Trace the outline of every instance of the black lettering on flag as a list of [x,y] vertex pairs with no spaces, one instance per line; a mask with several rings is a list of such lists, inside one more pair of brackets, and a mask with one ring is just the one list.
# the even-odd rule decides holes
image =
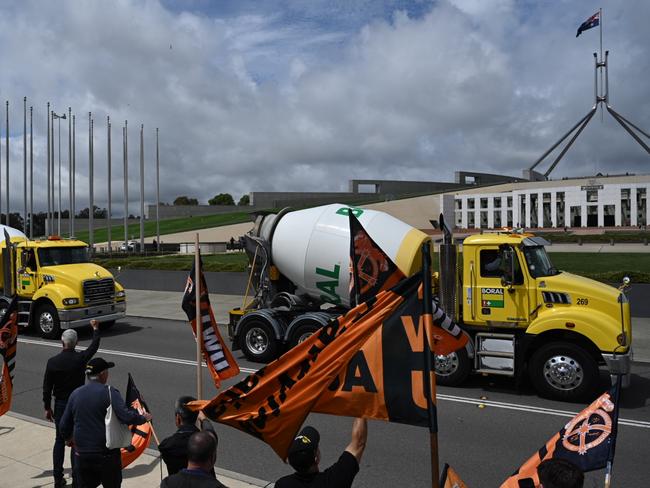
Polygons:
[[351,392],[354,387],[362,387],[366,392],[377,393],[377,389],[364,354],[363,351],[358,351],[352,358],[348,364],[344,384],[342,390],[345,391]]

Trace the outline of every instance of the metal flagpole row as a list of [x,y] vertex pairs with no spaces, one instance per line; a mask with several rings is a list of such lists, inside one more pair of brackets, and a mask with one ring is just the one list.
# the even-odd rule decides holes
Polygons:
[[144,252],[144,134],[144,127],[141,123],[140,140],[140,252]]
[[111,183],[112,175],[111,168],[112,164],[111,157],[111,127],[110,118],[111,117],[107,116],[107,173],[108,193],[107,236],[108,249],[109,255],[112,251],[111,226],[111,218],[112,212],[111,203]]

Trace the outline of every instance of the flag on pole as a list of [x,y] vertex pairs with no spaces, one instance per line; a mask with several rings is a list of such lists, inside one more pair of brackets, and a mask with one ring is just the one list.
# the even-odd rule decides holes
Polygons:
[[441,477],[440,484],[440,488],[467,488],[467,486],[451,466],[445,463]]
[[0,321],[0,416],[4,415],[11,408],[17,341],[17,301],[15,297],[9,305]]
[[577,31],[576,37],[580,36],[583,31],[590,29],[594,27],[599,26],[600,22],[600,12],[596,12],[595,14],[590,17],[584,22],[580,25]]
[[540,482],[537,475],[537,468],[542,461],[554,458],[561,458],[569,461],[585,472],[604,468],[608,461],[613,461],[618,423],[618,401],[620,389],[620,380],[609,392],[604,393],[571,420],[538,451],[531,457],[509,478],[502,484],[500,488],[516,488],[537,486]]
[[[240,370],[235,360],[220,334],[211,306],[205,278],[202,269],[200,269],[200,309],[202,325],[201,351],[217,388],[219,388],[221,380],[236,376]],[[196,339],[196,295],[194,287],[195,283],[195,266],[193,265],[188,277],[182,301],[182,308],[186,313]],[[199,268],[203,265],[199,259]]]
[[350,299],[349,303],[357,305],[376,295],[380,292],[389,289],[405,278],[404,274],[383,250],[373,240],[353,213],[349,210],[350,242],[351,270],[350,289]]
[[[151,423],[147,422],[140,425],[131,425],[130,429],[132,433],[132,440],[129,446],[121,449],[122,468],[125,468],[139,457],[149,445],[152,434],[152,428]],[[148,408],[135,384],[131,375],[129,372],[125,398],[125,403],[132,408],[136,410],[142,415],[149,412]]]
[[[319,331],[274,361],[209,401],[193,402],[194,409],[201,409],[212,420],[237,428],[269,444],[282,459],[286,459],[288,447],[310,412],[357,417],[365,417],[426,427],[431,424],[425,394],[424,353],[431,354],[435,344],[446,342],[451,335],[439,328],[427,331],[428,348],[425,343],[422,297],[422,273],[418,273],[359,305],[344,315],[332,320]],[[435,399],[435,375],[430,373],[430,398]]]

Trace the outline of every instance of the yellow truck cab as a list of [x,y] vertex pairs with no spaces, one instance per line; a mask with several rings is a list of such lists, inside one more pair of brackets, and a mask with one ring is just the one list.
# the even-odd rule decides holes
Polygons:
[[[529,233],[502,232],[473,235],[462,241],[462,258],[454,244],[447,242],[441,245],[440,283],[456,289],[459,296],[446,298],[441,293],[442,307],[451,312],[472,339],[469,348],[453,355],[437,357],[436,364],[439,383],[458,384],[472,371],[480,373],[522,377],[527,373],[536,389],[544,395],[567,400],[577,399],[591,394],[599,382],[599,366],[606,366],[614,378],[622,377],[623,387],[629,384],[632,341],[630,307],[624,291],[625,285],[618,289],[593,280],[555,269],[545,249],[546,241]],[[459,260],[462,266],[449,265]]]
[[58,338],[64,329],[88,325],[91,319],[97,319],[104,328],[112,326],[116,320],[124,317],[126,313],[126,300],[125,291],[108,270],[89,261],[87,244],[78,240],[55,237],[39,240],[30,240],[14,234],[8,247],[5,239],[0,245],[0,250],[3,254],[1,279],[5,292],[0,308],[5,310],[14,291],[18,298],[18,322],[20,327],[25,328],[32,326],[45,338]]

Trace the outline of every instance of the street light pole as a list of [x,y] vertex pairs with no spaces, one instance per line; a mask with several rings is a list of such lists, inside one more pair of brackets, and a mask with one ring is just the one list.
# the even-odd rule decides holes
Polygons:
[[71,237],[74,237],[76,206],[76,115],[72,115],[72,179],[71,214]]
[[111,127],[110,118],[111,117],[107,116],[107,149],[108,177],[108,205],[107,236],[108,248],[109,256],[112,250],[111,233],[112,200],[111,202],[111,180],[112,176],[111,167]]
[[33,239],[34,216],[33,215],[33,150],[33,108],[34,107],[30,106],[30,200],[29,220],[30,222],[29,233],[30,239]]
[[140,252],[143,253],[144,251],[144,146],[143,135],[144,127],[141,123],[140,140]]
[[94,137],[93,133],[94,127],[94,122],[91,116],[91,112],[89,112],[89,217],[88,221],[89,227],[89,245],[91,254],[94,254],[94,237],[93,233],[94,219],[94,159],[93,161],[94,153],[93,141]]
[[50,196],[51,186],[50,181],[51,177],[50,170],[51,169],[50,162],[51,153],[50,152],[50,139],[51,135],[50,130],[50,121],[51,117],[50,112],[50,102],[47,102],[47,212],[45,222],[45,235],[49,235],[51,232],[50,222],[51,202]]
[[23,184],[24,202],[23,225],[23,232],[27,235],[27,103],[27,98],[25,95],[24,100],[24,110],[23,145]]
[[68,182],[69,204],[68,208],[69,212],[68,223],[68,234],[71,239],[72,236],[72,225],[71,221],[73,217],[72,212],[72,129],[72,120],[71,107],[69,107],[68,112],[68,178]]
[[160,129],[156,128],[156,244],[157,242],[156,251],[160,253],[160,241],[159,218],[160,195],[159,174],[159,130]]
[[129,207],[128,198],[128,121],[125,120],[125,124],[123,128],[123,166],[124,188],[124,241],[126,250],[128,253],[128,205]]
[[6,179],[5,183],[6,187],[6,212],[7,217],[6,221],[6,225],[10,226],[10,212],[9,189],[9,171],[10,167],[9,154],[9,102],[7,99],[6,104],[6,148]]

